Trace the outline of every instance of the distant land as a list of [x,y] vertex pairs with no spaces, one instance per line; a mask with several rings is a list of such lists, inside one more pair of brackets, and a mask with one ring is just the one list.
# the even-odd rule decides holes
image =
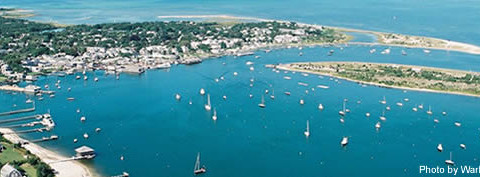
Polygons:
[[[375,35],[378,39],[378,41],[374,43],[364,42],[348,42],[354,44],[377,45],[395,46],[402,47],[421,48],[428,49],[447,50],[467,53],[472,54],[480,55],[480,46],[465,43],[430,37],[420,36],[416,36],[401,34],[380,32],[374,31],[347,28],[321,25],[321,26],[331,28],[336,30],[340,32],[353,32],[367,34],[371,34]],[[226,15],[178,15],[174,16],[158,16],[158,18],[163,19],[203,19],[215,21],[220,20],[254,21],[265,22],[277,21],[281,22],[281,20],[275,20],[251,17],[242,17]],[[313,25],[311,24],[303,24],[306,25]]]
[[357,62],[317,62],[313,63],[296,63],[275,65],[276,68],[286,70],[304,72],[330,76],[344,79],[365,84],[394,88],[415,90],[457,94],[480,97],[480,73],[429,67],[394,64],[371,63]]

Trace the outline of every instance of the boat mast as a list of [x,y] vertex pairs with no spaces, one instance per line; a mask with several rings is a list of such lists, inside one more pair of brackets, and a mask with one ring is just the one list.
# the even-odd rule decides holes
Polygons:
[[210,107],[210,95],[208,93],[207,98],[207,103]]
[[307,124],[306,131],[309,132],[309,121],[307,119]]
[[200,153],[197,154],[197,159],[195,164],[194,171],[198,170],[200,167]]

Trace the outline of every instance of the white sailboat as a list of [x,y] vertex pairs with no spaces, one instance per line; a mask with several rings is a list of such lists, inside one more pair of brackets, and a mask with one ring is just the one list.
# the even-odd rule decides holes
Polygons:
[[459,122],[455,122],[454,125],[458,127],[462,126],[461,125],[461,123]]
[[266,107],[264,97],[262,94],[262,99],[260,104],[259,102],[258,106],[261,108],[265,108]]
[[211,95],[207,94],[207,104],[205,106],[205,110],[210,111],[211,109],[210,96]]
[[217,115],[216,110],[215,108],[213,114],[212,118],[215,122],[217,119]]
[[386,104],[387,102],[386,101],[386,97],[384,95],[383,100],[380,101],[381,104]]
[[381,128],[381,123],[379,122],[378,121],[375,125],[375,127],[377,130]]
[[304,100],[302,99],[298,102],[302,105],[304,104]]
[[177,100],[180,100],[181,98],[180,94],[177,93],[175,96],[176,101]]
[[443,148],[442,144],[438,144],[437,146],[437,150],[440,152],[444,151],[443,150]]
[[275,99],[274,92],[273,88],[272,90],[272,94],[270,96],[271,99]]
[[445,161],[446,164],[448,165],[452,165],[453,166],[455,164],[453,160],[452,159],[452,152],[450,152],[450,159],[446,160]]
[[308,138],[310,134],[309,127],[309,122],[307,119],[306,130],[304,133],[304,135]]
[[385,115],[385,111],[383,111],[382,114],[382,116],[380,116],[380,120],[385,121],[386,119]]
[[199,154],[198,152],[197,157],[195,164],[194,171],[194,175],[205,173],[206,173],[206,169],[205,166],[200,167],[200,152]]
[[340,112],[339,110],[339,115],[344,116],[345,116],[346,112],[345,103],[345,101],[343,101],[343,108]]
[[200,90],[200,94],[203,95],[205,94],[205,91],[202,87]]
[[429,106],[429,110],[426,112],[428,115],[432,115],[433,113],[431,110],[431,106]]
[[344,136],[342,139],[341,144],[341,146],[346,146],[348,143],[348,137]]
[[323,110],[324,108],[325,107],[321,104],[319,104],[318,108],[319,110]]

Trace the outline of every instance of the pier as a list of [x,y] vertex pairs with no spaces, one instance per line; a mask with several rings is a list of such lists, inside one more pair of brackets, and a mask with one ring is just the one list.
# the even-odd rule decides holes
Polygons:
[[33,102],[33,107],[31,108],[22,109],[11,111],[0,113],[0,116],[12,115],[14,114],[23,113],[36,111],[34,110],[36,109],[35,102]]
[[3,120],[0,120],[0,124],[8,123],[13,122],[26,120],[35,119],[41,119],[44,117],[41,115],[31,115],[33,116],[28,116],[16,118],[7,119]]
[[39,124],[43,124],[39,121],[34,121],[36,122],[32,122],[23,124],[18,124],[5,126],[1,126],[0,128],[12,128],[27,127],[32,127]]
[[29,142],[34,143],[47,141],[54,140],[58,139],[58,136],[57,135],[53,135],[49,137],[43,137],[40,139],[32,140]]
[[30,133],[35,132],[39,132],[48,131],[49,129],[45,127],[41,128],[37,128],[28,130],[17,131],[13,133],[15,134]]

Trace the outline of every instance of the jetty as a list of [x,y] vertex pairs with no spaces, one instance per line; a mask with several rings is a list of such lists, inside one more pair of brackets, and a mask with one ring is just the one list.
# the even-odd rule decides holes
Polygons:
[[31,112],[35,111],[36,107],[35,109],[35,104],[33,101],[33,106],[32,108],[28,108],[22,109],[11,111],[0,113],[0,117],[1,116],[11,115],[21,113]]
[[32,119],[36,119],[38,120],[44,118],[42,115],[33,115],[31,116],[27,116],[15,118],[0,120],[0,124],[15,122],[20,121],[28,120]]

